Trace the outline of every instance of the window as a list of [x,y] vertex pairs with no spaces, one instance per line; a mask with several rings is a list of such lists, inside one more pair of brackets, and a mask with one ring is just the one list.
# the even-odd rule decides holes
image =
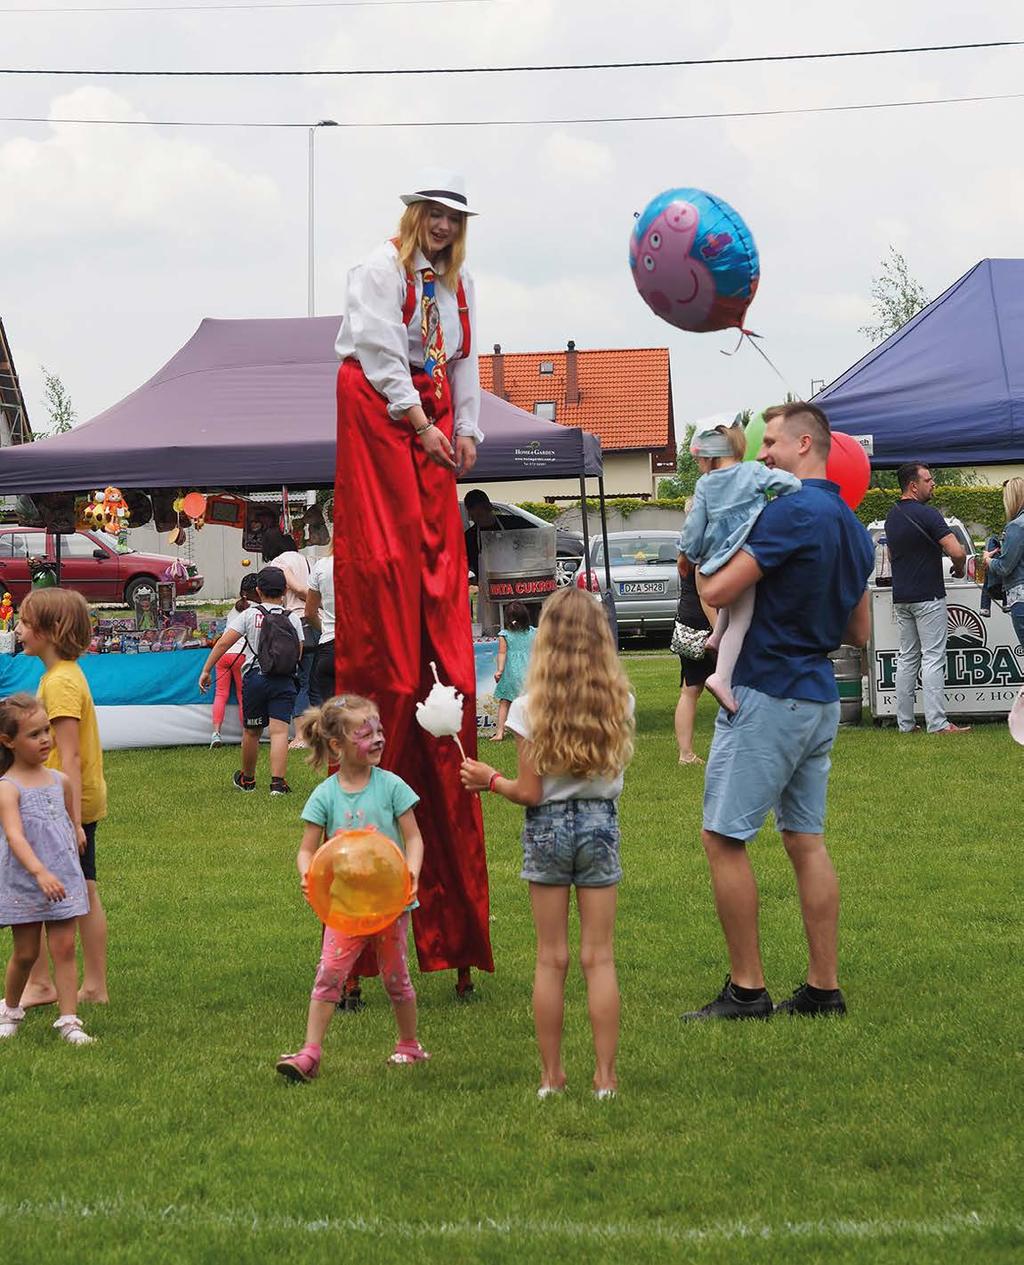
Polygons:
[[551,421],[556,421],[556,406],[554,401],[542,401],[535,403],[533,411],[536,416]]
[[46,534],[42,531],[26,531],[24,532],[7,532],[0,534],[0,557],[7,558],[23,559],[29,556],[46,557]]
[[98,542],[94,542],[91,538],[81,533],[61,534],[61,542],[62,558],[92,558],[94,550],[100,547]]
[[551,376],[554,372],[554,363],[551,361],[541,361],[539,364],[539,373],[543,376]]

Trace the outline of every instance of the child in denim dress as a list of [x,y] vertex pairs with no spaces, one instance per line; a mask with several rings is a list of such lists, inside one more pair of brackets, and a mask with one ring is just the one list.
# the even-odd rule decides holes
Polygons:
[[[692,563],[699,563],[699,575],[709,575],[718,570],[741,549],[767,501],[767,492],[783,495],[799,491],[802,482],[794,475],[756,462],[745,462],[746,434],[740,422],[728,427],[720,426],[696,436],[690,448],[702,473],[696,484],[693,504],[682,529],[680,549]],[[756,586],[751,586],[731,606],[721,608],[706,648],[718,651],[716,670],[707,678],[706,688],[728,712],[735,713],[738,707],[732,692],[732,675],[753,615]]]
[[513,702],[506,725],[517,737],[518,771],[513,780],[477,760],[466,760],[462,766],[462,783],[471,791],[490,790],[526,807],[521,877],[528,881],[537,942],[533,1003],[542,1072],[539,1099],[562,1093],[567,1085],[561,1056],[570,892],[575,885],[581,926],[580,961],[586,980],[595,1054],[594,1096],[599,1099],[614,1097],[617,1086],[615,1067],[619,1020],[619,996],[612,946],[618,881],[621,877],[617,804],[632,749],[634,699],[616,652],[603,606],[576,587],[559,590],[546,601],[537,630],[524,694]]

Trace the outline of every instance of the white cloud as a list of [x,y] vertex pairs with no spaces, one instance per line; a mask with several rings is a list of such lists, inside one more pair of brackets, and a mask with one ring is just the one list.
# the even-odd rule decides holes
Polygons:
[[[568,186],[577,181],[592,183],[606,179],[615,170],[615,161],[611,149],[607,146],[578,135],[571,135],[562,130],[548,136],[541,147],[540,159],[543,171],[550,181]],[[546,180],[544,189],[549,189],[550,185]]]

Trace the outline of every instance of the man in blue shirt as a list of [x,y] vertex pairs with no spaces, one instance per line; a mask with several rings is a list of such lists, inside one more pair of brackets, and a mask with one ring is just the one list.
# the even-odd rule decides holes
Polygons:
[[[718,997],[699,1010],[684,1014],[684,1020],[768,1018],[776,1011],[801,1015],[844,1014],[846,1009],[837,976],[838,881],[824,842],[824,818],[831,749],[839,722],[838,692],[828,654],[842,644],[865,645],[870,621],[866,584],[874,563],[871,539],[825,475],[832,438],[826,416],[814,405],[797,402],[767,411],[761,461],[800,477],[801,491],[771,502],[761,514],[742,550],[702,584],[702,597],[717,608],[727,605],[756,584],[754,616],[732,679],[739,708],[734,716],[720,709],[706,775],[702,840],[710,866],[716,905],[730,957],[730,976]],[[775,1009],[765,986],[758,939],[758,888],[745,847],[773,809],[797,882],[809,952],[807,982]]]
[[953,575],[963,576],[966,563],[966,550],[938,511],[926,503],[933,497],[935,481],[929,468],[916,461],[899,467],[897,474],[902,496],[886,516],[885,532],[892,565],[892,601],[900,635],[900,648],[896,671],[897,722],[901,733],[915,732],[915,699],[919,672],[922,683],[925,722],[929,733],[963,734],[971,728],[950,723],[945,710],[945,665],[948,630],[948,619],[943,570],[947,558],[953,562]]

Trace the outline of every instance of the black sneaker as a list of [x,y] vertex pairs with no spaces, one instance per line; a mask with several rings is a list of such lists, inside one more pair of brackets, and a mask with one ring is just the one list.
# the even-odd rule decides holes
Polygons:
[[779,1003],[775,1008],[776,1013],[814,1017],[833,1015],[845,1016],[847,1012],[845,1000],[841,991],[837,989],[831,998],[824,1001],[813,998],[808,991],[808,985],[805,983],[797,988],[791,997]]
[[337,1010],[345,1012],[356,1013],[366,1008],[366,1002],[362,999],[361,988],[357,986],[346,987],[336,1006]]
[[270,795],[283,795],[291,793],[291,788],[284,778],[271,778],[270,785]]
[[233,776],[233,785],[242,792],[253,792],[256,788],[256,783],[255,778],[246,778],[242,771],[236,771]]
[[743,1001],[735,994],[731,980],[727,976],[723,989],[715,999],[699,1010],[684,1013],[680,1018],[686,1022],[717,1020],[770,1019],[774,1012],[773,1003],[766,989],[757,998],[750,1002]]

